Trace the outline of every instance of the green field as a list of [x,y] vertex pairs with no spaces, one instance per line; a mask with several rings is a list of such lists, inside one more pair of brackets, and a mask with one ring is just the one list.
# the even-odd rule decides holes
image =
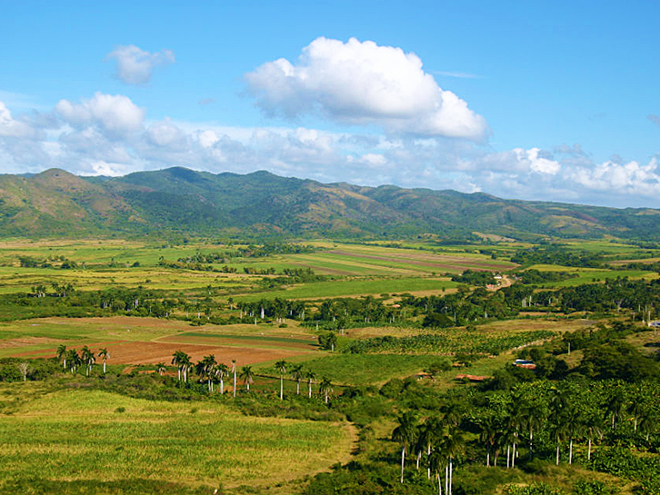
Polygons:
[[[95,290],[121,286],[177,291],[199,290],[211,286],[217,291],[226,294],[262,292],[258,284],[264,275],[247,275],[245,269],[273,269],[280,274],[284,269],[308,268],[320,275],[327,275],[341,281],[341,288],[334,281],[306,284],[303,288],[293,287],[285,296],[297,298],[322,297],[441,289],[455,286],[445,278],[438,279],[435,274],[458,273],[468,269],[503,271],[515,268],[514,264],[471,252],[450,251],[444,252],[382,247],[374,245],[364,245],[312,242],[317,251],[310,253],[275,255],[257,258],[237,257],[227,259],[225,263],[213,263],[206,266],[221,271],[224,265],[236,270],[236,274],[166,268],[158,265],[160,259],[170,262],[195,255],[231,251],[237,247],[198,241],[179,246],[157,243],[82,240],[78,241],[41,241],[5,240],[0,245],[0,293],[29,292],[37,285],[49,286],[54,282],[61,285],[72,284],[76,289]],[[19,266],[19,256],[27,256],[40,260],[55,260],[56,268],[27,268]],[[62,258],[76,262],[79,268],[62,270],[57,263]],[[381,290],[380,284],[373,280],[380,280],[387,286]],[[349,277],[361,277],[355,281]],[[267,291],[268,297],[276,297]]]
[[614,279],[620,277],[627,277],[630,279],[644,279],[649,280],[658,278],[658,274],[654,272],[639,270],[613,270],[594,268],[570,267],[566,267],[558,265],[551,265],[537,264],[529,267],[529,269],[535,269],[539,271],[552,271],[574,273],[579,276],[561,281],[555,282],[543,282],[544,286],[553,288],[568,287],[599,282],[604,282],[606,278]]
[[[253,487],[287,482],[307,474],[326,469],[333,463],[345,458],[351,448],[351,437],[345,426],[320,422],[246,417],[214,402],[174,403],[136,399],[100,391],[68,390],[30,397],[29,384],[2,385],[1,393],[3,410],[11,407],[11,413],[0,420],[0,490],[4,493],[30,486],[24,493],[34,493],[56,484],[58,492],[65,492],[68,484],[72,491],[90,493],[100,489],[114,494],[118,489],[129,487],[126,493],[161,493],[159,485],[169,485],[170,493],[185,493],[202,489],[201,493],[210,493],[221,485],[229,488],[247,484]],[[12,407],[14,401],[20,401],[20,406]]]

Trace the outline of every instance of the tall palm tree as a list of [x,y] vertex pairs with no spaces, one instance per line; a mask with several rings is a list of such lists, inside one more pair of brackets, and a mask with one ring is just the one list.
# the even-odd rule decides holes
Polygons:
[[313,371],[309,370],[305,373],[305,374],[308,384],[308,398],[310,398],[311,400],[312,394],[312,385],[315,381],[316,377],[316,375]]
[[66,369],[66,363],[67,349],[65,345],[61,344],[57,347],[57,358],[63,360],[63,368]]
[[180,365],[182,370],[184,383],[188,383],[188,373],[193,367],[191,359],[189,355],[182,351],[180,359]]
[[95,362],[96,357],[92,351],[86,346],[84,346],[81,351],[81,357],[82,361],[86,366],[86,376],[89,376],[90,371],[91,373],[92,366]]
[[291,376],[296,382],[296,394],[300,396],[300,382],[304,376],[303,372],[303,368],[301,364],[296,364],[292,366],[291,371]]
[[236,360],[232,360],[232,364],[233,382],[233,396],[236,397],[237,389],[237,362]]
[[402,448],[401,453],[401,470],[400,483],[403,483],[404,479],[404,471],[406,451],[415,442],[417,433],[417,418],[413,413],[407,412],[398,417],[398,426],[393,430],[392,439],[400,443]]
[[616,387],[613,391],[607,403],[606,408],[611,417],[611,423],[612,429],[616,429],[617,421],[620,420],[626,407],[624,394],[620,387]]
[[567,412],[566,417],[566,431],[569,441],[569,465],[572,464],[573,450],[573,443],[575,439],[579,439],[585,429],[584,418],[581,409],[573,405]]
[[247,392],[249,393],[250,388],[250,384],[253,383],[254,379],[254,373],[251,366],[247,365],[241,368],[240,375],[244,382],[245,383]]
[[182,369],[182,359],[185,354],[182,350],[178,350],[174,352],[172,361],[170,362],[174,365],[177,366],[178,372],[178,378],[179,382],[181,381]]
[[[417,439],[416,447],[418,456],[417,459],[417,467],[419,470],[419,464],[421,459],[421,455],[425,452],[428,458],[431,454],[432,447],[442,435],[445,427],[444,419],[438,416],[432,416],[427,419],[425,423],[419,426],[419,433]],[[427,478],[430,478],[432,469],[431,469],[430,465],[427,465]]]
[[491,452],[492,454],[495,447],[498,434],[500,430],[499,425],[495,416],[491,414],[484,417],[478,422],[481,430],[479,439],[486,445],[486,466],[490,467]]
[[75,349],[70,349],[67,353],[66,358],[69,363],[69,367],[72,374],[76,372],[77,369],[80,364],[80,357]]
[[446,495],[452,495],[452,479],[454,458],[464,451],[464,438],[458,430],[454,430],[443,437],[442,448],[448,459],[448,482],[448,486],[446,489]]
[[325,403],[325,404],[329,404],[328,403],[330,392],[331,394],[333,390],[331,382],[327,377],[324,377],[321,381],[319,385],[319,392],[324,395]]
[[560,464],[559,463],[560,453],[560,447],[563,442],[568,436],[568,428],[566,415],[559,415],[554,417],[551,427],[551,436],[555,439],[556,443],[556,465]]
[[428,460],[429,470],[435,474],[438,484],[438,495],[442,495],[442,485],[440,473],[443,470],[447,467],[447,457],[444,452],[438,449],[434,449],[430,455]]
[[224,393],[224,379],[227,375],[228,377],[229,370],[227,365],[223,363],[220,363],[216,366],[215,371],[215,375],[219,378],[220,382],[220,394],[223,395]]
[[110,354],[107,349],[108,348],[101,348],[98,353],[98,357],[102,358],[103,360],[103,372],[105,375],[106,371],[106,360],[110,358]]
[[202,361],[203,365],[203,371],[207,379],[207,384],[209,393],[213,393],[213,383],[212,379],[215,371],[215,367],[217,366],[217,362],[214,355],[209,355],[204,357]]
[[283,400],[283,377],[286,372],[287,362],[284,360],[280,360],[275,363],[275,367],[280,373],[280,400]]

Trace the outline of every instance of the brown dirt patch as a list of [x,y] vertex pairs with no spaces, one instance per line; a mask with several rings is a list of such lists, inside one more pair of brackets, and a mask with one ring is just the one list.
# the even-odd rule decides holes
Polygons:
[[58,344],[62,342],[61,340],[43,337],[23,337],[4,341],[0,341],[0,349],[14,348],[21,347],[36,345],[47,344]]
[[218,362],[230,363],[234,358],[241,366],[243,365],[288,358],[306,352],[301,350],[263,349],[246,348],[225,346],[218,346],[177,343],[147,342],[125,342],[106,346],[111,356],[108,362],[114,364],[155,364],[162,362],[169,364],[175,351],[180,350],[191,356],[191,360],[196,361],[201,360],[205,355],[213,354]]
[[297,342],[284,342],[265,339],[261,341],[257,340],[236,338],[210,337],[193,336],[184,334],[165,337],[157,340],[164,343],[173,343],[196,344],[208,346],[233,347],[244,347],[248,346],[251,348],[267,349],[273,347],[297,350],[311,351],[316,350],[316,338],[310,338],[310,343],[306,344]]

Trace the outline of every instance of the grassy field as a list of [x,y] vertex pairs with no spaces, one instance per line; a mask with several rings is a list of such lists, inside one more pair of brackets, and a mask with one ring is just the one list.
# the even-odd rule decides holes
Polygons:
[[[335,281],[307,284],[287,290],[286,297],[327,297],[401,291],[436,290],[455,286],[448,279],[436,275],[448,273],[459,273],[467,269],[479,270],[506,271],[517,266],[506,261],[494,260],[486,255],[455,250],[430,252],[426,250],[382,247],[377,245],[365,245],[318,242],[312,243],[318,251],[310,253],[274,255],[256,258],[238,257],[226,259],[226,263],[214,263],[207,266],[219,271],[226,265],[238,273],[224,273],[167,268],[159,265],[160,258],[170,263],[199,253],[208,254],[234,250],[237,246],[229,246],[200,241],[178,246],[155,242],[78,240],[74,241],[45,241],[5,240],[0,243],[0,293],[29,292],[37,285],[50,287],[53,282],[61,285],[72,284],[77,290],[98,290],[115,286],[138,287],[175,291],[198,290],[210,286],[224,294],[261,292],[258,283],[264,275],[247,275],[245,269],[274,269],[279,273],[288,268],[309,268],[318,274],[338,277]],[[50,260],[55,268],[28,268],[19,266],[20,256],[28,256],[38,260]],[[75,262],[79,267],[72,269],[59,269],[62,258]],[[387,287],[381,290],[380,285],[376,280],[382,281]]]
[[290,299],[316,299],[332,297],[367,295],[379,295],[383,293],[416,293],[420,292],[441,293],[447,290],[456,288],[459,284],[451,281],[446,278],[389,278],[385,279],[356,279],[325,281],[308,284],[295,285],[286,289],[257,293],[249,295],[237,296],[236,300],[252,301],[264,298],[271,299],[276,297]]
[[200,493],[210,493],[219,486],[230,488],[248,484],[253,487],[283,483],[326,469],[333,463],[345,460],[351,450],[352,439],[346,425],[283,419],[245,417],[221,405],[208,401],[201,403],[174,403],[136,399],[100,391],[70,390],[41,395],[30,393],[31,383],[2,385],[0,392],[3,401],[19,401],[22,405],[0,421],[0,492],[10,493],[13,489],[30,485],[32,489],[22,493],[38,493],[40,488],[57,483],[59,494],[67,484],[81,488],[77,493],[99,493],[105,487],[111,493],[123,492],[121,486],[143,487],[145,493],[161,493],[157,486],[172,483],[169,493],[186,493],[198,488]]
[[546,287],[554,288],[574,286],[598,282],[603,282],[608,278],[613,279],[619,277],[627,277],[630,279],[644,279],[649,280],[658,278],[658,273],[641,270],[612,270],[596,268],[568,267],[557,265],[536,264],[529,267],[531,269],[535,269],[539,271],[552,271],[572,273],[577,274],[577,277],[557,282],[546,282],[542,285]]

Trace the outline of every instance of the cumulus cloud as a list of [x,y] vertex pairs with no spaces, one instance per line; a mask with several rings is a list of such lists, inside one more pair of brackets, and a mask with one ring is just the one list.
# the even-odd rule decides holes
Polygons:
[[371,41],[360,42],[353,37],[347,42],[320,37],[305,47],[295,65],[283,58],[262,65],[245,76],[249,93],[256,97],[256,104],[269,115],[281,114],[289,118],[317,112],[339,123],[363,125],[375,124],[383,127],[390,133],[456,137],[480,140],[489,132],[485,119],[468,108],[467,103],[451,92],[440,88],[433,77],[422,69],[422,60],[413,53],[406,53],[400,48],[378,45]]
[[24,137],[31,137],[34,133],[33,129],[27,124],[13,118],[10,111],[1,100],[0,102],[0,136],[15,137],[19,138]]
[[226,171],[244,173],[265,169],[277,174],[330,182],[346,182],[370,186],[385,184],[436,189],[452,189],[464,192],[485,191],[496,196],[532,200],[564,201],[615,206],[660,206],[660,158],[655,158],[645,163],[617,158],[597,163],[578,145],[562,145],[546,150],[536,147],[499,151],[462,139],[387,134],[335,132],[309,128],[261,127],[224,127],[209,123],[180,122],[169,118],[150,122],[145,120],[145,112],[125,96],[99,94],[75,104],[63,99],[50,114],[13,115],[4,104],[0,105],[0,171],[13,173],[36,172],[51,167],[60,167],[83,175],[121,175],[135,171],[180,166],[217,173]]
[[609,192],[620,194],[652,196],[660,194],[660,164],[657,158],[652,158],[647,165],[642,165],[635,161],[631,161],[627,163],[617,163],[609,161],[588,168],[584,167],[571,171],[567,176],[572,180],[590,190]]
[[96,125],[113,134],[123,135],[141,129],[145,114],[145,110],[135,105],[128,97],[121,95],[110,95],[97,92],[92,99],[83,99],[77,104],[63,99],[56,105],[55,110],[64,121],[71,125],[80,127],[92,125]]
[[136,85],[140,85],[149,82],[154,69],[158,66],[170,64],[175,62],[175,58],[174,53],[170,50],[163,50],[153,53],[143,50],[134,45],[127,45],[125,46],[119,46],[107,55],[105,59],[113,59],[117,61],[116,73],[116,77],[127,84]]
[[557,161],[541,156],[539,148],[534,148],[527,150],[517,148],[513,150],[519,161],[527,166],[531,171],[540,174],[555,175],[560,171],[561,166]]

